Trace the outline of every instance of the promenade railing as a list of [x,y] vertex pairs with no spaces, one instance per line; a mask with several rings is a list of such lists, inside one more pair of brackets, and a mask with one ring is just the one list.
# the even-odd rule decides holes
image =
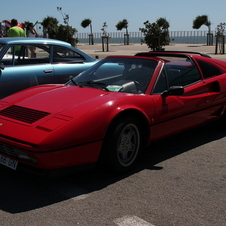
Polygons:
[[[206,44],[207,42],[207,37],[208,31],[205,31],[196,30],[192,31],[169,31],[170,41],[170,43],[181,44]],[[124,43],[124,38],[125,32],[108,32],[108,36],[110,37],[109,43]],[[143,33],[139,32],[129,32],[129,43],[131,44],[135,43],[133,44],[141,43],[141,39],[145,38],[144,37]],[[74,37],[78,39],[79,43],[89,43],[89,33],[77,33]],[[101,43],[102,41],[102,32],[96,32],[98,33],[93,33],[94,41],[94,43]],[[215,35],[213,35],[213,43],[215,43]],[[214,34],[214,30],[210,33]]]

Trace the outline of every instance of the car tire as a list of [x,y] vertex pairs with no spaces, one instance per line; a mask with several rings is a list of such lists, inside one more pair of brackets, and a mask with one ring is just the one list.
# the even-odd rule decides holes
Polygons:
[[138,160],[143,146],[143,140],[142,129],[141,125],[138,120],[134,117],[127,117],[129,118],[124,118],[114,123],[114,124],[110,129],[108,133],[104,142],[103,149],[103,155],[102,161],[104,161],[104,166],[108,168],[111,171],[119,173],[124,173],[130,171],[134,167]]

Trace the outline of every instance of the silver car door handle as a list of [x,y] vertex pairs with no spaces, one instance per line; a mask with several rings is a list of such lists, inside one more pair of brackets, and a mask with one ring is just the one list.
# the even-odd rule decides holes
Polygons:
[[54,71],[51,69],[47,70],[44,70],[44,73],[52,73]]

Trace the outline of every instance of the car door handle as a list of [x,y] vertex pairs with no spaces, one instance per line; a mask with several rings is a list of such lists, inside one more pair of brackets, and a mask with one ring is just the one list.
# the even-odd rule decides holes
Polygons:
[[51,69],[47,70],[44,70],[44,73],[52,73],[54,71]]

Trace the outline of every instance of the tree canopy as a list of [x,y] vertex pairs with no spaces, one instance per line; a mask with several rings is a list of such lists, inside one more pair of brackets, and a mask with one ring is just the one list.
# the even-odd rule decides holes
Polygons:
[[126,30],[126,34],[128,34],[128,21],[126,19],[122,19],[124,20],[118,22],[116,25],[117,30],[127,29]]
[[41,24],[44,28],[45,33],[45,37],[47,34],[49,38],[60,40],[67,42],[73,45],[74,45],[73,37],[77,31],[76,29],[68,25],[58,25],[58,21],[56,18],[47,16],[49,17],[44,18]]
[[56,39],[60,40],[65,41],[73,45],[74,44],[73,41],[73,37],[77,31],[76,29],[71,27],[72,26],[59,25],[58,27],[58,31],[56,35]]
[[108,26],[106,22],[104,22],[101,29],[102,33],[104,37],[108,37],[108,33],[107,33],[106,29]]
[[211,22],[209,20],[207,15],[201,15],[203,16],[198,16],[194,19],[196,20],[193,20],[193,29],[198,29],[203,25],[207,26],[208,28],[209,34],[211,29],[210,26],[211,28]]
[[162,46],[168,45],[170,40],[169,37],[169,29],[168,31],[169,26],[170,26],[168,21],[164,18],[160,18],[153,23],[151,23],[148,21],[144,22],[145,27],[139,29],[144,35],[144,39],[141,39],[141,44],[146,43],[150,49],[151,48],[154,51],[161,50],[162,48]]
[[90,31],[92,35],[92,21],[89,19],[85,19],[81,22],[81,26],[84,28],[88,27],[89,25],[90,27]]
[[124,37],[124,44],[125,44],[129,45],[129,41],[128,26],[128,21],[126,19],[122,19],[124,20],[118,22],[116,25],[117,30],[127,29],[126,30],[126,35]]
[[44,36],[48,35],[49,38],[53,38],[53,39],[57,38],[55,36],[58,30],[58,20],[56,18],[47,16],[48,17],[44,18],[41,24],[44,28]]

